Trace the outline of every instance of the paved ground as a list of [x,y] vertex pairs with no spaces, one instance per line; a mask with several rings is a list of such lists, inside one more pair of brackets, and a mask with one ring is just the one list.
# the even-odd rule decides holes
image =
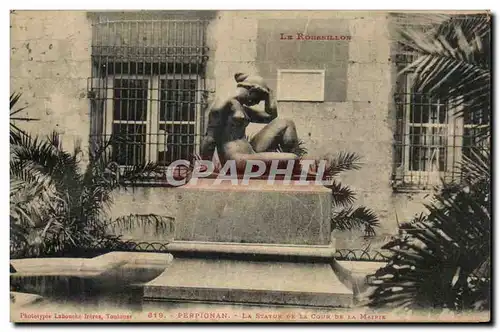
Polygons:
[[[261,323],[280,322],[380,322],[435,321],[468,321],[476,322],[489,320],[489,313],[477,314],[460,314],[442,313],[438,316],[423,312],[374,312],[364,307],[342,308],[321,308],[282,306],[246,305],[223,303],[141,302],[143,289],[128,289],[121,294],[105,295],[100,294],[100,299],[91,298],[86,300],[49,300],[34,294],[18,293],[11,292],[11,321],[38,322],[67,322],[71,321],[88,322],[149,322],[153,323],[170,322],[257,322]],[[373,273],[382,263],[363,262],[341,262],[343,267],[361,276]]]

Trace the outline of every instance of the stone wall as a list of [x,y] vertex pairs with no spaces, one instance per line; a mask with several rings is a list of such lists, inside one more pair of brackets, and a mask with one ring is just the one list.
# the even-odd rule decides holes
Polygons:
[[[269,78],[271,86],[275,86],[270,68],[300,68],[313,69],[322,68],[327,71],[325,102],[279,102],[280,116],[293,119],[311,157],[321,157],[324,153],[354,152],[362,156],[363,166],[360,170],[347,172],[340,177],[341,182],[352,187],[358,194],[356,204],[364,205],[374,210],[382,221],[381,234],[392,233],[397,229],[396,217],[402,221],[421,211],[425,194],[395,194],[391,188],[392,152],[394,117],[391,101],[395,72],[391,59],[392,38],[390,32],[388,15],[380,12],[369,13],[359,12],[251,12],[226,11],[214,13],[208,26],[207,40],[210,51],[207,72],[207,83],[210,90],[217,91],[209,97],[229,95],[235,88],[233,77],[236,72],[259,73]],[[23,92],[21,103],[29,106],[23,114],[41,119],[22,127],[32,132],[46,134],[55,129],[63,135],[64,147],[71,149],[74,140],[80,139],[86,148],[89,134],[89,101],[87,97],[87,80],[91,72],[91,24],[88,13],[81,11],[62,12],[52,11],[13,11],[11,17],[11,91]],[[136,188],[134,192],[118,193],[110,215],[115,216],[133,213],[156,213],[174,216],[180,207],[174,204],[177,193],[175,188]],[[331,34],[351,35],[351,41],[301,41],[285,47],[306,47],[299,60],[276,63],[274,52],[281,47],[279,36],[281,22],[300,18],[300,28],[323,33],[332,27]],[[339,234],[340,246],[352,246],[348,242],[358,235]],[[249,134],[254,133],[261,126],[251,124]],[[334,59],[327,57],[330,50]]]
[[20,106],[29,106],[20,114],[41,120],[22,124],[23,128],[30,132],[45,135],[55,130],[61,134],[65,149],[72,149],[74,140],[81,139],[85,148],[89,135],[89,115],[90,109],[87,97],[87,80],[91,72],[91,26],[85,11],[12,11],[10,27],[11,35],[11,72],[10,76],[11,92],[22,92]]

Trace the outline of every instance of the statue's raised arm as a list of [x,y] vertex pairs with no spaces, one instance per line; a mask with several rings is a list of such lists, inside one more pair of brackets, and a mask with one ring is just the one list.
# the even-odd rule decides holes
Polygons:
[[241,73],[235,74],[235,79],[237,83],[237,87],[247,88],[249,94],[253,100],[258,100],[257,105],[260,101],[264,101],[264,111],[255,108],[247,105],[244,105],[251,121],[257,123],[269,123],[278,117],[277,104],[272,90],[267,85],[263,79],[259,76],[251,76]]

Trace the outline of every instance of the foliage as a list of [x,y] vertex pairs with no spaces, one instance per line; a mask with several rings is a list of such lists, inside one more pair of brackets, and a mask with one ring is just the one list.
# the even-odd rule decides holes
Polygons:
[[[307,153],[308,151],[303,140],[298,140],[298,141],[290,150],[286,151],[287,152],[296,154],[299,158],[300,158],[304,157]],[[280,146],[275,150],[280,153],[285,152],[282,147]]]
[[23,117],[18,114],[19,113],[26,109],[26,107],[22,107],[16,108],[16,106],[19,101],[22,94],[20,93],[12,93],[10,96],[10,129],[11,137],[13,133],[14,134],[25,134],[25,132],[18,127],[15,123],[17,121],[29,122],[30,121],[38,121],[38,119],[34,118],[27,117]]
[[441,191],[434,196],[434,201],[426,206],[429,211],[429,215],[420,215],[411,222],[401,225],[401,234],[382,248],[389,250],[394,254],[387,265],[377,271],[372,285],[378,287],[370,297],[371,306],[378,307],[384,306],[413,309],[426,308],[458,310],[488,309],[490,302],[490,281],[491,209],[489,154],[474,154],[474,159],[465,158],[462,169],[465,175],[461,184],[445,185]]
[[441,23],[437,28],[425,33],[409,29],[401,31],[406,45],[420,56],[404,70],[415,72],[414,86],[421,92],[447,99],[456,109],[456,114],[476,126],[475,146],[470,148],[470,153],[464,155],[458,171],[461,180],[457,183],[444,184],[433,197],[433,201],[426,205],[428,212],[401,226],[400,234],[383,247],[394,253],[387,265],[377,271],[371,284],[376,289],[370,296],[370,306],[406,309],[467,310],[488,310],[490,306],[491,274],[491,158],[489,150],[491,101],[490,97],[490,48],[491,28],[490,17],[483,15],[455,15]]
[[10,194],[10,237],[11,255],[17,257],[63,254],[84,248],[95,248],[110,246],[120,241],[120,236],[110,235],[110,229],[121,225],[123,230],[139,226],[152,226],[159,230],[165,229],[172,222],[172,218],[149,215],[133,215],[112,221],[108,220],[106,213],[113,202],[113,192],[123,186],[124,181],[133,182],[139,180],[145,174],[156,171],[158,166],[151,163],[135,167],[126,172],[119,179],[119,171],[110,156],[110,141],[89,154],[89,162],[82,171],[80,157],[82,153],[79,142],[75,142],[75,147],[72,153],[64,150],[58,134],[54,133],[45,139],[28,135],[20,130],[11,127]]
[[[402,28],[400,32],[402,43],[413,52],[418,53],[418,58],[406,67],[402,72],[414,72],[414,88],[419,92],[445,99],[456,109],[456,114],[464,117],[475,124],[481,124],[486,125],[490,123],[491,103],[491,55],[490,51],[491,39],[491,17],[485,14],[454,15],[433,29],[423,32],[415,28]],[[488,136],[488,126],[483,126],[479,137],[484,138]]]
[[354,153],[342,152],[334,156],[328,156],[325,172],[332,181],[327,187],[331,189],[332,197],[332,213],[331,224],[332,230],[338,230],[342,231],[359,229],[364,231],[366,237],[370,237],[375,235],[375,230],[379,225],[379,219],[373,211],[363,206],[355,207],[353,205],[356,199],[356,194],[350,187],[342,184],[333,178],[345,171],[352,170],[357,170],[361,168],[360,157]]

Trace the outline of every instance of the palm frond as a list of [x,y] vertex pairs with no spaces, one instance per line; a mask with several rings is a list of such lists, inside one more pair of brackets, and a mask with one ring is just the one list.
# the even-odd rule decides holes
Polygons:
[[[399,307],[403,299],[411,309],[423,308],[428,309],[435,308],[441,310],[445,308],[462,310],[470,308],[471,302],[461,296],[470,290],[467,281],[482,261],[480,257],[468,255],[463,251],[467,246],[461,247],[462,243],[458,243],[439,233],[430,231],[434,225],[417,223],[409,229],[409,237],[399,242],[395,241],[387,248],[394,253],[386,267],[378,270],[374,276],[373,286],[377,287],[371,298],[371,306],[378,307],[382,306]],[[402,295],[395,299],[395,294]],[[474,262],[468,260],[476,258]]]
[[[50,210],[55,210],[57,205],[66,204],[64,198],[59,194],[52,176],[42,171],[41,167],[37,163],[27,160],[26,161],[12,160],[10,164],[10,174],[11,178],[10,182],[11,210],[11,217],[13,217],[21,222],[24,219],[30,220],[36,217],[40,219],[43,214]],[[17,218],[19,212],[25,218]]]
[[[10,139],[11,143],[11,187],[10,224],[11,234],[10,241],[11,255],[18,257],[49,255],[80,251],[86,248],[119,248],[120,237],[109,233],[109,227],[128,229],[138,227],[153,227],[156,232],[173,232],[173,218],[150,215],[133,215],[119,218],[109,225],[106,214],[113,201],[112,192],[121,186],[120,167],[113,160],[110,148],[118,138],[114,137],[90,152],[89,161],[85,170],[81,171],[78,156],[82,153],[80,142],[76,141],[72,153],[64,150],[59,135],[55,132],[45,138],[33,137],[16,129],[11,131]],[[138,165],[124,173],[123,178],[133,182],[143,176],[149,176],[153,173],[161,173],[160,165],[150,163],[142,165]],[[11,95],[11,107],[19,100],[20,94]],[[11,128],[16,126],[11,123]]]
[[[475,161],[476,165],[468,165],[464,170],[469,170],[480,178],[473,182],[466,181],[462,184],[437,193],[431,203],[426,205],[429,214],[417,216],[412,222],[403,224],[400,234],[394,239],[386,244],[383,248],[392,251],[393,255],[388,264],[375,273],[372,285],[376,287],[375,292],[370,297],[370,305],[374,307],[387,306],[394,308],[402,306],[414,309],[420,308],[441,310],[445,308],[458,311],[467,310],[484,310],[489,308],[490,301],[488,288],[490,284],[491,274],[490,260],[491,254],[491,199],[489,191],[489,164],[483,157],[479,157],[482,161]],[[466,175],[464,179],[471,178]]]
[[12,110],[15,106],[19,100],[22,94],[20,93],[15,93],[15,92],[10,95],[10,110]]
[[132,167],[125,170],[121,176],[122,180],[132,184],[145,179],[158,178],[164,178],[164,166],[158,163],[154,162],[148,162],[143,164],[137,164]]
[[351,170],[357,170],[361,168],[361,162],[360,164],[361,157],[355,153],[347,152],[341,152],[333,156],[325,156],[325,160],[327,161],[325,169],[325,174],[329,177],[333,177],[344,171]]
[[276,148],[277,152],[287,152],[296,154],[300,158],[305,156],[306,155],[307,155],[308,150],[306,146],[305,147],[305,142],[302,140],[298,140],[296,144],[292,147],[285,151],[280,145]]
[[308,150],[304,141],[303,140],[299,140],[296,145],[292,148],[290,152],[295,154],[301,158],[307,155],[308,151]]
[[334,180],[332,183],[326,186],[327,188],[331,189],[332,195],[332,203],[335,207],[339,206],[346,207],[353,204],[355,202],[356,194],[351,190],[349,186],[345,186],[338,182]]
[[34,138],[28,135],[20,135],[17,144],[11,145],[11,154],[13,159],[19,161],[20,163],[27,162],[36,162],[40,167],[40,171],[50,174],[59,184],[64,185],[66,181],[76,178],[79,173],[79,169],[76,156],[70,154],[55,146],[53,140],[57,134],[53,134],[50,140],[42,140],[37,137]]
[[366,237],[370,237],[376,235],[375,228],[380,226],[379,220],[375,213],[371,210],[365,207],[359,207],[355,208],[351,206],[352,207],[345,208],[338,212],[334,212],[331,221],[333,230],[338,230],[342,231],[349,230],[359,229],[364,231]]
[[156,215],[152,214],[132,214],[120,217],[112,221],[107,225],[109,229],[115,233],[120,233],[124,231],[128,231],[139,227],[142,228],[153,228],[156,234],[173,235],[175,219],[173,217]]
[[[416,91],[434,96],[449,102],[458,116],[465,116],[469,119],[479,119],[480,124],[489,124],[491,116],[491,77],[490,72],[491,63],[489,50],[491,42],[491,18],[484,14],[478,15],[453,15],[430,34],[406,27],[400,30],[401,43],[418,55],[416,60],[403,69],[402,73],[413,72],[413,86]],[[488,126],[484,126],[481,132],[481,136],[487,136]]]
[[97,149],[91,153],[87,167],[84,172],[81,180],[82,186],[82,190],[80,196],[80,205],[81,213],[88,216],[92,219],[99,218],[97,217],[106,212],[104,211],[111,206],[113,202],[113,191],[120,187],[120,170],[118,165],[112,161],[111,152],[111,143],[108,141],[97,147]]
[[478,149],[470,149],[470,156],[463,155],[461,160],[458,165],[460,168],[461,173],[465,175],[464,180],[469,184],[470,184],[482,179],[488,179],[491,175],[491,169],[490,165],[491,159],[490,150]]
[[22,96],[22,93],[12,93],[10,96],[10,116],[12,121],[12,116],[20,112],[25,109],[26,109],[26,107],[22,107],[15,109],[14,109],[16,105],[19,101],[21,96]]
[[15,93],[15,92],[10,95],[10,129],[11,141],[16,139],[16,135],[27,135],[25,131],[24,131],[14,124],[14,121],[23,121],[27,122],[32,121],[38,121],[39,119],[27,117],[14,116],[18,113],[27,108],[25,107],[20,107],[16,109],[15,108],[20,99],[22,95],[21,93]]
[[395,24],[396,28],[404,28],[410,25],[415,28],[419,27],[423,32],[428,31],[432,29],[437,29],[437,27],[445,21],[450,19],[451,15],[446,13],[428,12],[394,12],[390,14],[392,19],[391,21]]

